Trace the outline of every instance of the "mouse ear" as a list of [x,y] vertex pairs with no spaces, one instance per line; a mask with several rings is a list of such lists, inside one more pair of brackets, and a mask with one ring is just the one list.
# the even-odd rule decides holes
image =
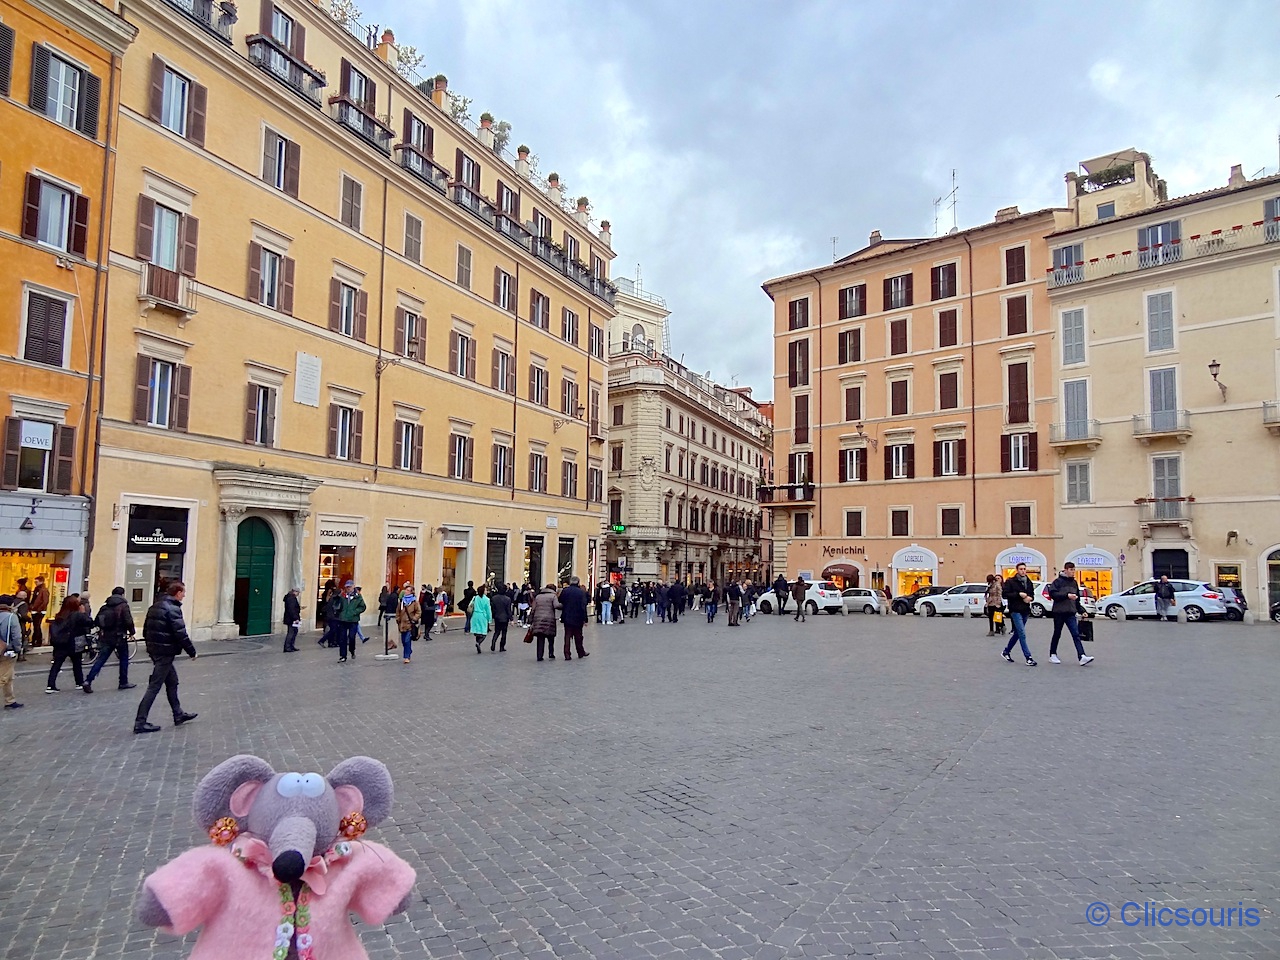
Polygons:
[[381,762],[369,757],[357,756],[340,762],[329,774],[328,779],[341,798],[343,792],[338,788],[348,786],[356,788],[362,800],[362,813],[370,825],[376,825],[388,816],[393,802],[393,784],[388,768]]
[[[220,818],[234,815],[232,800],[250,799],[255,789],[246,794],[242,787],[259,787],[274,776],[275,772],[266,761],[251,755],[238,755],[222,762],[207,774],[197,786],[193,800],[193,810],[196,821],[202,829],[207,830]],[[242,808],[242,803],[236,802],[237,811]]]

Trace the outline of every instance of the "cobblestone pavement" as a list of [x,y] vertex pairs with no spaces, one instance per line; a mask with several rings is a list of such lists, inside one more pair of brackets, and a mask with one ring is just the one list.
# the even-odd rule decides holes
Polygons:
[[[130,733],[138,691],[116,692],[110,669],[91,697],[72,690],[48,697],[30,669],[17,682],[28,708],[0,716],[5,841],[0,846],[0,956],[7,958],[182,958],[191,944],[137,925],[131,911],[143,875],[201,839],[188,811],[194,782],[227,755],[253,751],[281,769],[326,771],[341,758],[363,752],[386,760],[397,782],[393,818],[370,834],[405,856],[419,871],[415,903],[385,927],[360,930],[372,958],[781,958],[861,956],[916,958],[1280,958],[1277,655],[1280,631],[1272,625],[1099,623],[1095,665],[1048,664],[1046,623],[1031,626],[1039,668],[1004,663],[979,621],[856,616],[761,619],[735,630],[690,616],[677,625],[589,627],[590,660],[538,662],[516,635],[506,655],[480,655],[458,632],[422,645],[412,666],[375,661],[372,641],[346,666],[308,640],[297,657],[241,641],[236,654],[180,663],[182,703],[200,719],[174,730],[161,695],[152,717],[164,730],[141,738]],[[1257,926],[1125,926],[1120,911],[1126,900],[1172,907],[1257,908]],[[1111,907],[1110,923],[1092,927],[1085,909],[1096,900]]]

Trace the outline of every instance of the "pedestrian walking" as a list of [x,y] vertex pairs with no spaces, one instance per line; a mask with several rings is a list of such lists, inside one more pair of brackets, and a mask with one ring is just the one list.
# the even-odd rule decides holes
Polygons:
[[666,622],[668,618],[669,594],[670,587],[665,581],[660,581],[655,585],[654,592],[657,613],[661,622]]
[[602,594],[603,598],[600,602],[600,606],[602,619],[602,625],[611,625],[613,622],[613,594],[614,588],[612,584],[605,583],[601,585]]
[[714,622],[723,595],[720,587],[715,580],[711,580],[705,587],[706,611],[707,624]]
[[46,694],[58,693],[57,678],[64,663],[69,659],[72,664],[74,681],[77,687],[83,688],[84,682],[82,655],[93,626],[93,620],[81,609],[78,595],[72,593],[64,601],[49,629],[53,657],[47,681]]
[[657,590],[655,584],[651,581],[645,581],[641,586],[641,598],[645,613],[645,623],[649,625],[653,624],[656,611]]
[[549,584],[534,597],[530,609],[530,629],[536,641],[536,658],[540,663],[544,658],[544,644],[546,654],[551,660],[555,660],[554,647],[557,629],[557,620],[556,613],[560,606],[557,597],[554,584]]
[[995,616],[998,611],[1003,611],[1004,602],[1002,591],[1002,582],[995,574],[988,574],[986,579],[987,588],[984,600],[985,612],[989,625],[988,636],[993,636],[997,633]]
[[39,574],[35,578],[35,585],[29,603],[32,630],[31,637],[32,646],[42,646],[44,642],[42,624],[47,615],[50,599],[50,593],[45,583],[45,577]]
[[790,588],[784,576],[780,574],[775,580],[772,586],[777,603],[777,614],[782,615],[785,611],[787,598],[789,597]]
[[399,632],[402,651],[402,661],[404,665],[410,665],[412,654],[412,645],[418,634],[422,618],[422,607],[410,584],[406,583],[405,588],[397,606],[395,617],[397,628]]
[[449,595],[442,587],[436,598],[436,614],[440,629],[441,634],[445,633],[447,628],[445,616],[449,603]]
[[[1176,605],[1176,593],[1173,584],[1169,582],[1167,575],[1162,575],[1155,587],[1155,596],[1158,618],[1160,622],[1168,622],[1170,612]],[[1176,621],[1176,614],[1172,619]]]
[[1006,661],[1014,662],[1010,654],[1015,642],[1019,644],[1027,666],[1037,666],[1036,661],[1032,657],[1028,647],[1025,630],[1025,625],[1030,614],[1033,597],[1034,586],[1027,573],[1027,565],[1019,562],[1015,569],[1015,575],[1004,581],[1001,594],[1007,603],[1012,630],[1012,635],[1001,654]]
[[586,592],[580,585],[580,579],[575,576],[570,578],[569,584],[559,593],[559,603],[561,610],[561,621],[565,629],[563,651],[563,658],[566,662],[572,659],[571,645],[575,647],[578,659],[585,659],[589,654],[583,647],[583,628],[588,618],[588,597]]
[[490,598],[490,603],[493,621],[493,636],[491,642],[491,652],[506,652],[507,632],[515,605],[511,592],[504,588],[495,591]]
[[[22,587],[14,596],[13,612],[18,618],[23,636],[24,655],[22,659],[25,659],[25,651],[30,649],[32,645],[32,618],[28,601],[28,591]],[[82,606],[83,611],[91,615],[91,611]]]
[[420,639],[424,642],[430,641],[432,632],[437,620],[437,612],[438,608],[432,586],[424,584],[419,596],[420,614],[420,629],[416,639]]
[[1085,654],[1081,641],[1078,627],[1077,614],[1079,606],[1080,589],[1075,577],[1075,565],[1069,562],[1064,565],[1060,574],[1051,584],[1048,590],[1052,605],[1051,613],[1054,621],[1054,625],[1050,649],[1050,662],[1054,664],[1062,663],[1056,654],[1062,628],[1066,627],[1074,643],[1081,667],[1087,665],[1095,659]]
[[283,597],[283,623],[286,628],[286,632],[283,649],[283,653],[297,652],[296,641],[300,626],[301,617],[300,594],[299,588],[294,587]]
[[185,586],[182,581],[172,580],[167,585],[164,593],[148,610],[144,621],[143,634],[146,650],[153,663],[153,668],[146,690],[137,710],[133,729],[135,734],[156,732],[161,728],[148,721],[149,711],[160,689],[164,687],[169,705],[172,711],[175,727],[196,719],[197,714],[183,711],[178,696],[179,679],[174,661],[184,651],[192,661],[198,656],[189,636],[182,613],[181,603],[185,596]]
[[731,580],[725,589],[728,626],[739,626],[743,591],[737,580]]
[[464,632],[471,633],[470,611],[471,603],[477,592],[473,582],[469,580],[465,589],[462,595],[460,609],[464,617]]
[[345,581],[341,598],[341,607],[338,616],[338,626],[339,662],[347,662],[348,656],[355,659],[355,641],[358,631],[359,621],[366,608],[366,602],[352,581]]
[[338,617],[340,613],[342,600],[341,592],[334,579],[330,578],[326,583],[319,600],[317,614],[317,621],[322,629],[321,635],[317,642],[321,646],[333,647],[337,645]]
[[0,693],[3,697],[3,710],[14,710],[22,708],[23,704],[17,700],[14,687],[15,665],[23,648],[23,638],[20,624],[12,609],[14,598],[9,595],[2,595],[0,599]]
[[798,622],[806,622],[807,620],[805,600],[808,586],[803,577],[799,576],[795,582],[791,589],[791,594],[796,603],[797,607],[794,619]]
[[128,642],[135,632],[135,626],[123,587],[117,586],[97,614],[94,621],[99,633],[99,650],[82,687],[83,693],[92,694],[92,684],[113,653],[117,658],[119,669],[118,690],[133,689],[136,685],[128,681],[129,654]]
[[482,653],[482,644],[487,635],[492,618],[492,612],[491,603],[487,595],[487,585],[482,583],[475,591],[470,603],[466,608],[468,629],[475,639],[477,655]]

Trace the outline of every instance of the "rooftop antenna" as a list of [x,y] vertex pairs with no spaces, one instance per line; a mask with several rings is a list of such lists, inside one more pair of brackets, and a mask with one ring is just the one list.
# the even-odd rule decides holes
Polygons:
[[831,236],[832,250],[832,263],[836,262],[837,256],[837,252],[838,236]]
[[636,267],[636,277],[635,284],[637,291],[641,291],[643,287],[641,265],[638,261]]
[[956,210],[958,190],[956,171],[953,167],[951,171],[951,180],[952,188],[949,193],[937,198],[933,201],[935,209],[935,220],[934,235],[937,236],[939,232],[939,224],[940,212],[943,205],[947,206],[951,209],[953,223],[952,232],[958,230],[957,214]]

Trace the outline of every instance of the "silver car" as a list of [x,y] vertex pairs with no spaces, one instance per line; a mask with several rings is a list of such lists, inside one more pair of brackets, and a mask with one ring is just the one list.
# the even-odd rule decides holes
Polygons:
[[[1170,579],[1169,583],[1174,587],[1176,605],[1169,612],[1175,615],[1180,608],[1184,613],[1187,621],[1196,622],[1208,617],[1213,618],[1226,617],[1227,607],[1221,592],[1207,583],[1196,581]],[[1097,603],[1098,609],[1111,619],[1117,619],[1122,608],[1127,617],[1158,617],[1155,589],[1159,581],[1153,579],[1138,584],[1128,590],[1102,598]]]
[[861,612],[867,614],[879,614],[889,603],[887,596],[882,591],[868,588],[853,587],[845,589],[842,593],[843,604],[846,612]]

